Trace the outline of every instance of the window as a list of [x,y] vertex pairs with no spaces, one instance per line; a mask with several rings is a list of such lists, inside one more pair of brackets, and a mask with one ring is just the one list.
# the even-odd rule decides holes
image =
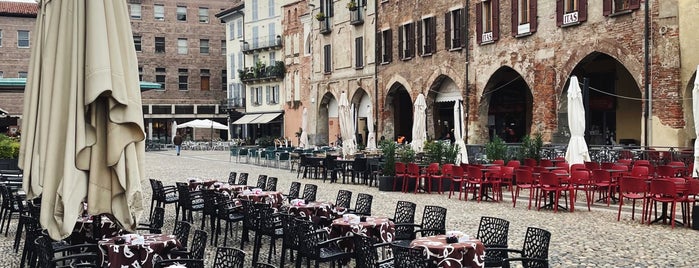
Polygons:
[[271,66],[275,63],[276,59],[276,52],[272,51],[270,51],[269,54],[269,66]]
[[414,23],[410,23],[399,26],[399,32],[398,51],[400,59],[405,60],[411,59],[414,55],[415,51],[414,52],[415,42],[415,30]]
[[255,63],[260,62],[260,58],[258,53],[254,53],[256,54],[253,54],[253,64],[257,64]]
[[476,35],[478,44],[487,44],[492,43],[498,40],[499,36],[499,0],[489,0],[481,2],[476,5]]
[[178,54],[187,54],[188,50],[187,39],[185,38],[178,38],[178,44],[177,42],[178,48]]
[[221,40],[221,55],[226,55],[227,53],[227,47],[226,43],[227,44],[225,40]]
[[635,10],[640,8],[640,0],[603,0],[603,12],[604,16],[612,16],[617,15],[628,14]]
[[221,73],[221,89],[222,91],[226,91],[227,77],[227,70],[225,69],[223,69]]
[[252,29],[252,48],[258,48],[259,46],[259,27],[257,26],[253,26]]
[[143,68],[144,67],[140,66],[138,68],[139,77],[139,81],[143,81]]
[[130,8],[130,15],[131,19],[141,20],[141,4],[129,4]]
[[262,104],[261,102],[262,100],[262,88],[260,87],[251,87],[251,95],[252,97],[251,101],[253,105],[258,106]]
[[364,58],[363,51],[363,37],[357,37],[359,38],[355,38],[355,68],[362,68],[364,67],[363,56]]
[[209,91],[210,89],[210,70],[208,69],[201,69],[200,72],[200,90],[203,91]]
[[1,29],[0,31],[0,47],[2,47],[2,33],[3,33]]
[[275,16],[275,0],[268,0],[268,13],[270,18]]
[[160,4],[155,4],[154,7],[154,20],[159,21],[163,21],[165,16],[165,14],[164,5]]
[[252,12],[252,20],[254,21],[258,20],[258,0],[252,0],[252,8],[251,6]]
[[4,72],[2,71],[0,71],[0,78],[4,78]]
[[236,36],[235,33],[235,24],[236,23],[232,22],[228,24],[228,28],[229,32],[228,31],[229,39],[230,40],[234,40]]
[[332,65],[331,67],[332,62],[331,45],[325,45],[323,48],[324,69],[324,73],[330,73],[332,70]]
[[186,21],[187,19],[187,8],[184,6],[177,6],[176,17],[178,21]]
[[418,45],[418,53],[422,56],[427,56],[431,55],[436,52],[436,17],[429,17],[418,21],[417,31]]
[[276,42],[275,31],[275,25],[274,23],[270,23],[268,26],[268,40],[267,45],[270,46],[274,46]]
[[267,104],[278,104],[279,102],[279,86],[277,85],[273,86],[267,86],[266,89],[266,96]]
[[235,54],[231,54],[229,57],[229,68],[231,71],[231,78],[234,79],[235,79],[235,72],[237,71],[235,67],[236,64],[235,59]]
[[532,33],[536,32],[537,26],[537,0],[512,0],[513,11],[512,12],[513,16],[511,21],[512,25],[512,37],[519,37],[531,35]]
[[381,63],[388,63],[392,61],[392,31],[391,29],[382,30],[379,36],[380,39],[378,43],[380,47],[379,48],[381,59],[380,57]]
[[207,39],[200,39],[200,54],[209,54],[209,40]]
[[188,90],[188,69],[178,69],[178,75],[179,73],[178,80],[178,86],[179,90]]
[[207,8],[200,7],[198,13],[198,18],[200,23],[209,23],[209,9]]
[[17,31],[18,39],[17,43],[19,48],[29,48],[30,44],[30,35],[29,31],[21,30],[19,30]]
[[137,52],[141,52],[142,50],[142,40],[141,36],[133,36],[134,43],[135,49]]
[[240,38],[243,36],[243,21],[242,19],[238,19],[236,24],[237,32],[237,37]]
[[587,20],[587,0],[561,0],[556,2],[557,26],[562,27],[577,25]]
[[166,68],[156,68],[155,71],[156,75],[155,76],[155,80],[157,84],[158,82],[161,86],[160,90],[165,90],[166,72]]
[[466,46],[467,38],[465,32],[467,29],[466,22],[467,24],[465,13],[466,15],[466,8],[461,8],[459,9],[451,10],[445,14],[445,48],[449,50],[454,49],[460,49]]
[[25,78],[26,80],[27,76],[27,72],[25,71],[22,71],[18,72],[18,78]]
[[165,37],[155,37],[155,53],[165,53]]

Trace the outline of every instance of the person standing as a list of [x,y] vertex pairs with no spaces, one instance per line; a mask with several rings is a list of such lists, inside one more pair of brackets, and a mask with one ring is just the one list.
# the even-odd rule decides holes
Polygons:
[[182,141],[182,137],[181,137],[178,132],[173,138],[173,142],[176,148],[176,151],[178,157],[180,154],[181,147]]

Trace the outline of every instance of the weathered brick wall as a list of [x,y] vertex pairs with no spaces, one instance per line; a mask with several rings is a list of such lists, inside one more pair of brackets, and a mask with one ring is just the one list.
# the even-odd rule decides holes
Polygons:
[[[309,108],[309,116],[313,111],[310,106],[310,84],[311,56],[304,53],[304,24],[302,21],[302,17],[306,16],[305,20],[309,22],[308,13],[308,5],[307,1],[299,1],[283,6],[284,17],[282,21],[285,53],[284,58],[286,65],[285,87],[284,123],[284,136],[291,139],[293,145],[298,146],[298,139],[295,135],[299,130],[302,120],[302,113],[305,106]],[[295,86],[299,85],[299,96],[296,96]],[[309,120],[307,125],[316,125]]]

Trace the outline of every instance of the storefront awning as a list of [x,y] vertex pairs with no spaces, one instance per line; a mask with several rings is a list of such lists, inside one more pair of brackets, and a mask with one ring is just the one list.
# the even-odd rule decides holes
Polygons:
[[435,102],[446,102],[461,101],[462,99],[461,92],[457,91],[453,91],[449,92],[443,92],[438,93],[435,99]]
[[257,118],[251,122],[249,123],[254,124],[264,124],[268,123],[278,117],[281,113],[264,113],[266,114],[262,114]]
[[238,125],[249,124],[260,116],[260,114],[247,114],[245,115],[234,122],[232,124]]

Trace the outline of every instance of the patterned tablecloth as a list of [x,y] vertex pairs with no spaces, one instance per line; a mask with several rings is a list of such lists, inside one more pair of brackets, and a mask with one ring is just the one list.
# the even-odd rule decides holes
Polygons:
[[264,191],[258,194],[251,193],[247,194],[240,193],[238,196],[239,199],[249,200],[258,203],[266,203],[271,205],[272,207],[277,208],[281,207],[284,199],[282,192],[278,191]]
[[325,227],[329,226],[331,221],[339,217],[345,213],[346,209],[342,207],[336,207],[333,203],[329,202],[312,202],[302,205],[289,205],[287,208],[289,213],[298,217],[306,219],[311,221],[317,224],[323,225],[323,222],[326,222]]
[[[93,224],[93,216],[86,216],[84,217],[80,217],[76,220],[76,224],[73,230],[81,236],[79,237],[73,237],[76,239],[80,239],[83,241],[72,241],[75,243],[80,243],[85,242],[96,243],[95,239],[93,239],[94,235]],[[101,220],[99,224],[100,227],[98,231],[99,233],[99,239],[104,239],[113,237],[127,233],[120,226],[112,221],[109,217],[105,216],[101,216]]]
[[[360,234],[377,239],[378,242],[392,242],[394,238],[395,228],[394,223],[385,217],[367,217],[366,220],[358,223],[350,223],[341,218],[333,220],[329,232],[329,237],[332,238],[343,236],[350,236],[356,234]],[[354,247],[352,240],[344,240],[338,245],[343,249],[351,251]]]
[[465,242],[453,243],[447,243],[445,235],[431,236],[418,238],[409,243],[412,248],[421,248],[425,250],[427,258],[431,259],[437,267],[451,268],[458,267],[484,267],[485,249],[482,243],[478,239],[473,239]]
[[105,239],[99,242],[99,247],[102,253],[103,259],[103,263],[102,267],[118,268],[125,267],[136,267],[149,268],[153,267],[153,260],[155,256],[161,256],[167,260],[169,252],[174,249],[181,249],[181,245],[174,235],[158,234],[144,234],[144,244],[134,244],[131,242],[124,242],[123,236],[119,236],[111,238]]
[[250,188],[250,186],[244,185],[231,185],[227,183],[224,183],[217,187],[216,188],[217,184],[212,185],[209,189],[213,189],[233,197],[237,196],[245,190],[251,189]]
[[207,180],[193,179],[188,180],[188,184],[190,191],[195,191],[202,190],[205,188],[211,187],[213,184],[219,182],[216,180]]

